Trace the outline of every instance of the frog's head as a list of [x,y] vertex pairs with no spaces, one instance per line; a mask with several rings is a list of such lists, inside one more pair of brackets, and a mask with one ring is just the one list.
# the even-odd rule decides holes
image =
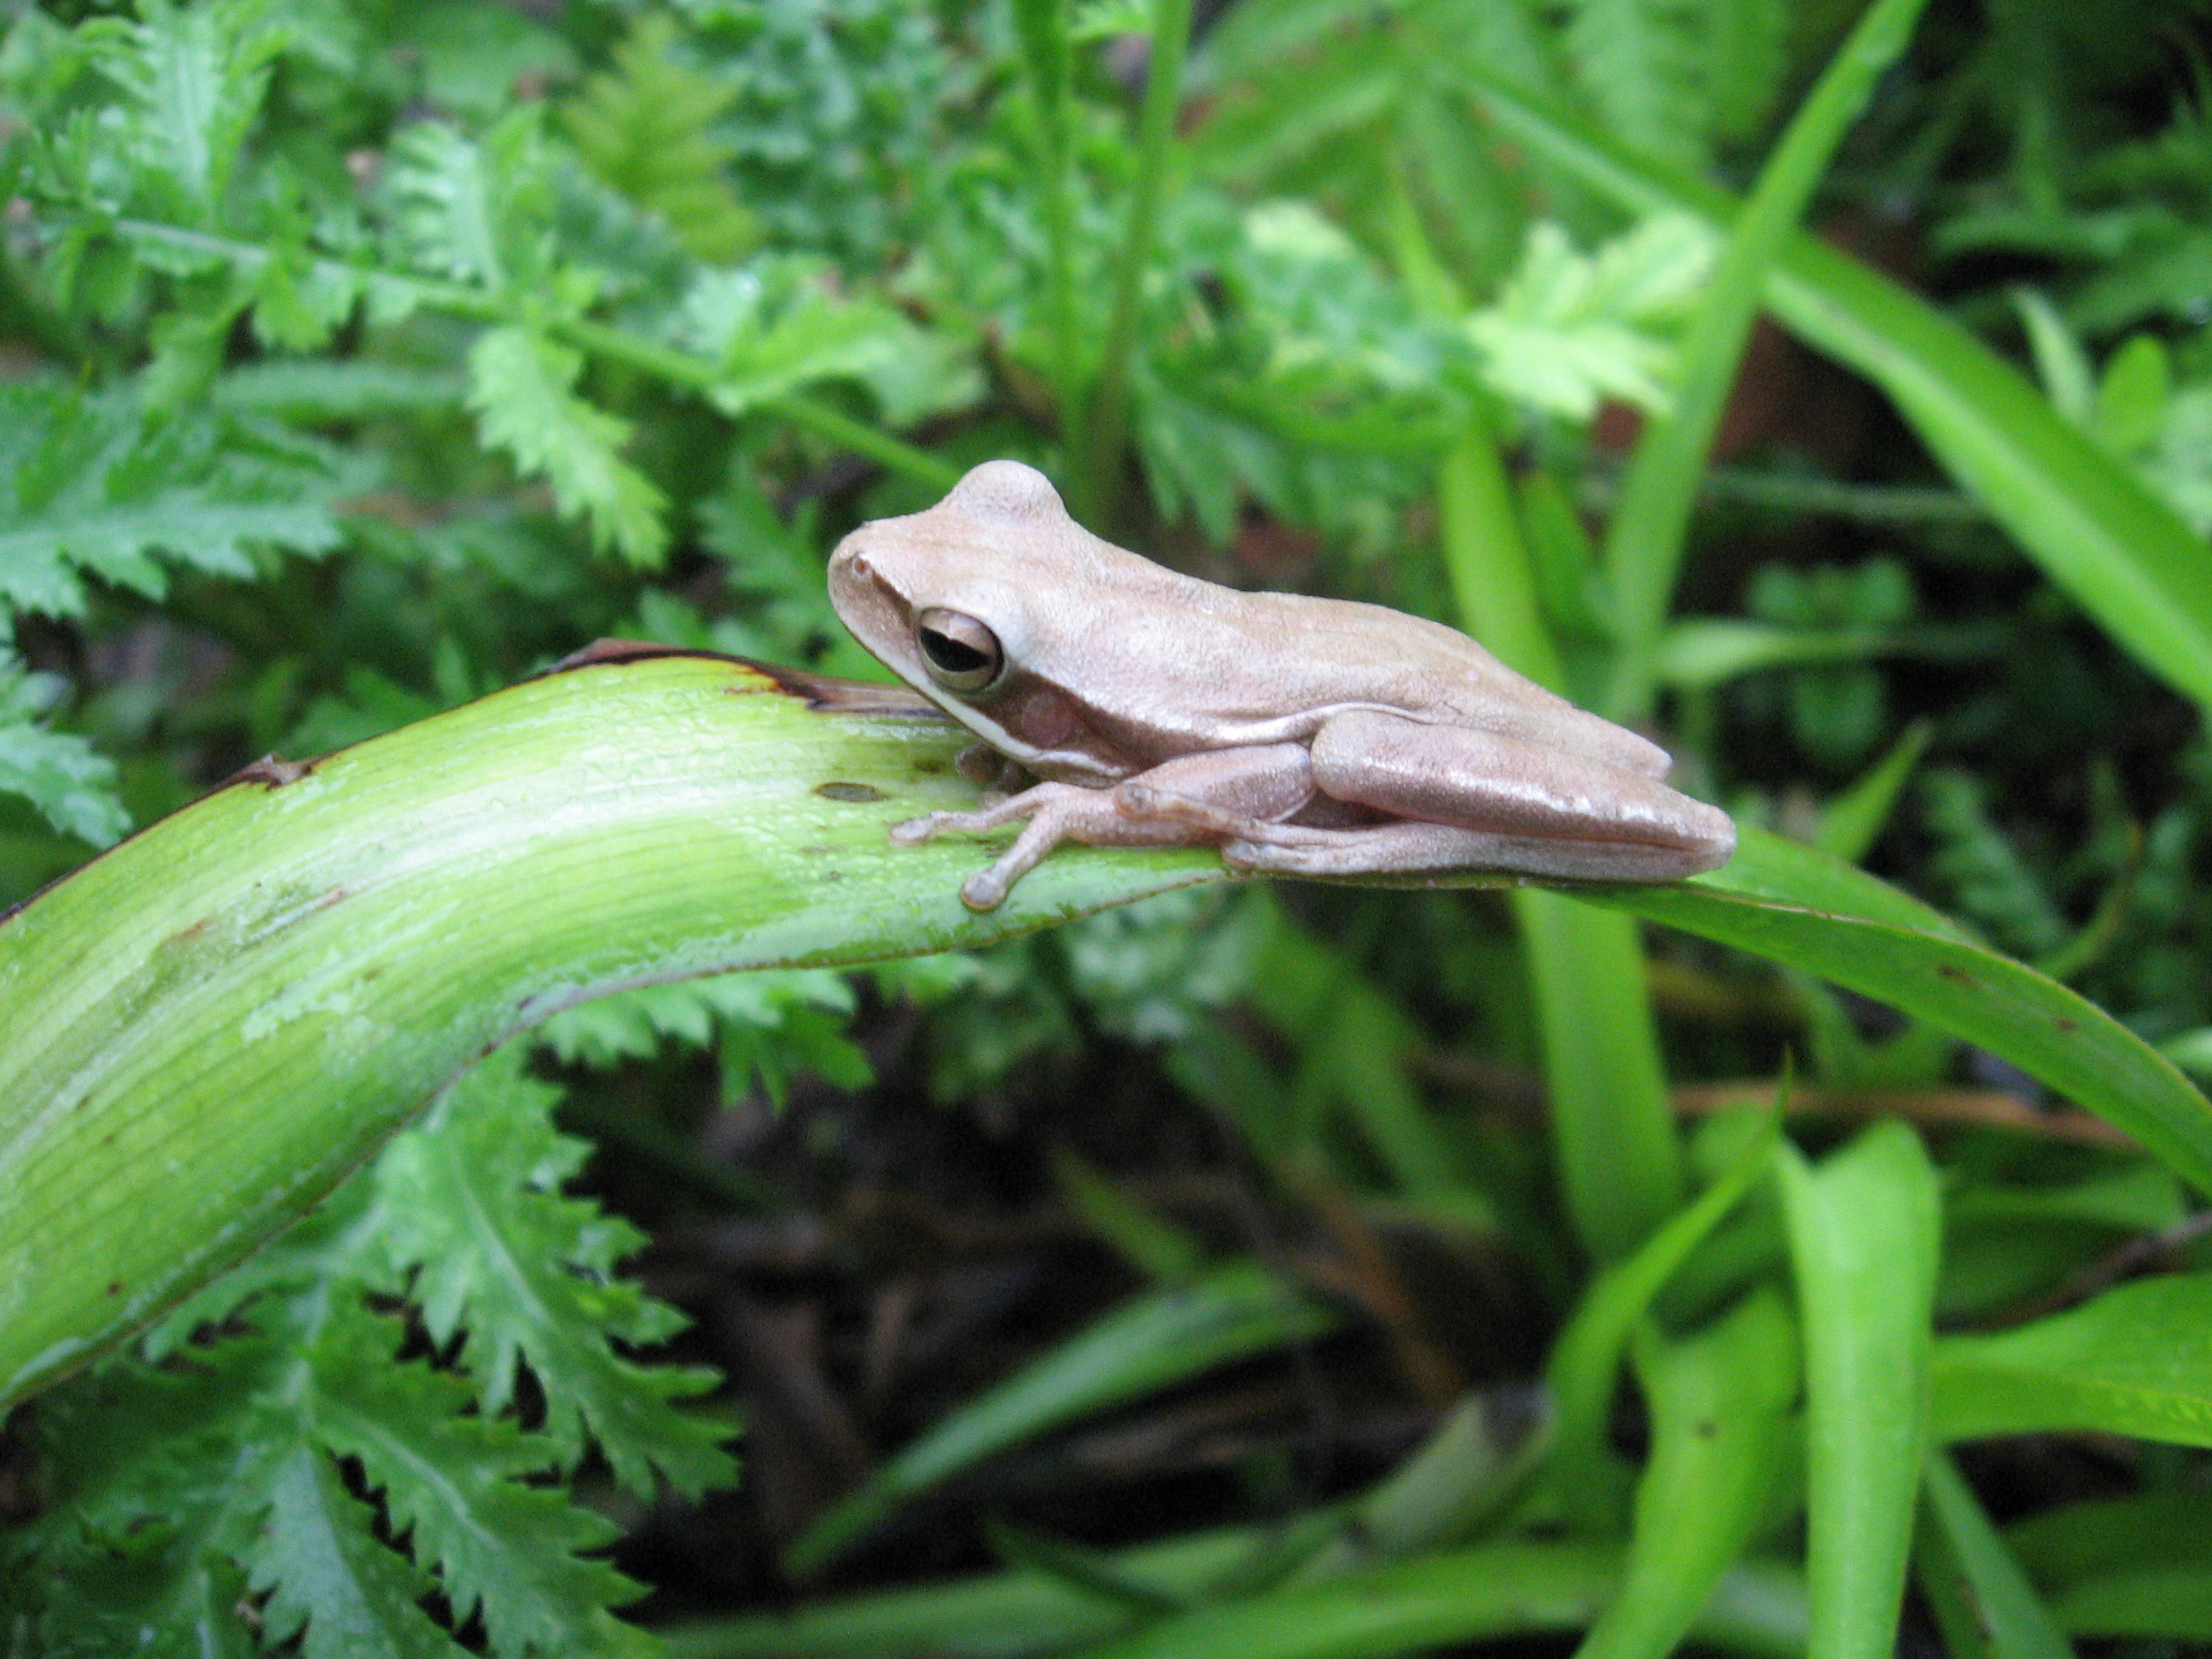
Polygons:
[[988,696],[1003,685],[1011,666],[1028,662],[1036,596],[1064,593],[1096,544],[1073,520],[1045,475],[1019,462],[997,459],[975,467],[937,505],[921,513],[869,522],[843,538],[830,560],[829,588],[835,609],[861,644],[908,683],[941,704]]

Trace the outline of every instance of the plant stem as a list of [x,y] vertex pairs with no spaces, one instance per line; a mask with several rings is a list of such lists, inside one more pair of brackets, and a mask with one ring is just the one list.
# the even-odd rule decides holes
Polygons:
[[[314,274],[325,280],[364,282],[404,295],[419,307],[490,324],[537,323],[551,337],[605,361],[623,364],[709,398],[723,380],[718,363],[628,331],[582,318],[532,319],[507,297],[482,288],[316,258],[312,263]],[[794,391],[763,398],[760,406],[800,427],[933,489],[950,489],[959,471],[933,455]],[[115,228],[125,236],[199,251],[247,270],[258,269],[273,256],[259,245],[144,221],[118,221]]]
[[[1510,894],[1538,1018],[1559,1178],[1578,1240],[1599,1261],[1615,1260],[1634,1249],[1681,1202],[1683,1179],[1638,929],[1628,918],[1591,910],[1562,894],[1522,888]],[[1533,562],[1521,532],[1515,493],[1483,409],[1472,407],[1437,472],[1440,546],[1462,627],[1515,670],[1553,690],[1565,689],[1565,666],[1539,604]],[[1436,261],[1403,190],[1395,193],[1393,220],[1398,265],[1421,309],[1434,314],[1456,306],[1449,281]]]
[[[1633,920],[1588,908],[1565,894],[1519,888],[1510,896],[1535,1007],[1552,1114],[1553,1151],[1567,1211],[1582,1245],[1601,1261],[1619,1259],[1639,1245],[1681,1201],[1683,1179],[1638,931]],[[1438,507],[1444,556],[1464,626],[1511,667],[1557,690],[1565,685],[1564,665],[1538,606],[1534,575],[1495,441],[1477,415],[1438,471]]]
[[1095,505],[1089,453],[1081,439],[1087,377],[1079,337],[1075,291],[1073,197],[1067,131],[1069,72],[1066,0],[1018,0],[1013,9],[1029,82],[1041,179],[1040,196],[1047,245],[1047,315],[1050,358],[1046,370],[1054,392],[1076,516],[1087,519]]
[[1114,276],[1108,329],[1085,439],[1086,465],[1095,480],[1094,528],[1109,536],[1118,514],[1122,451],[1127,430],[1130,362],[1135,349],[1146,274],[1157,234],[1159,204],[1174,130],[1190,26],[1192,0],[1155,0],[1152,53],[1139,131],[1139,151],[1126,228]]

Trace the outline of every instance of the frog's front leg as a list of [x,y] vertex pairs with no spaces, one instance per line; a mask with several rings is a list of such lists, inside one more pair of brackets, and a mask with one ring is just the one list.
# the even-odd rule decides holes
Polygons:
[[1640,772],[1464,726],[1431,725],[1382,712],[1359,711],[1331,719],[1313,739],[1311,762],[1316,787],[1327,797],[1386,814],[1395,822],[1339,830],[1285,824],[1263,827],[1224,843],[1224,859],[1238,867],[1315,875],[1487,868],[1578,879],[1652,881],[1674,879],[1717,867],[1734,854],[1735,829],[1725,812],[1678,793]]
[[[1026,819],[1022,834],[993,865],[969,878],[961,890],[962,902],[977,911],[996,908],[1017,881],[1065,839],[1097,846],[1185,846],[1213,844],[1297,813],[1313,800],[1316,792],[1304,745],[1283,744],[1198,753],[1168,761],[1118,785],[1097,789],[1047,781],[973,812],[935,812],[893,826],[890,838],[902,844],[918,844],[945,833],[982,833]],[[1191,804],[1192,813],[1179,816],[1158,810],[1162,800]]]

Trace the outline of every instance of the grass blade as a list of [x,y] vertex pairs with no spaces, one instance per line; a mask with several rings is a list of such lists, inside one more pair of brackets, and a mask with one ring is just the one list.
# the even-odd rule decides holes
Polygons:
[[1153,0],[1151,41],[1133,182],[1121,244],[1115,252],[1103,353],[1087,428],[1079,437],[1085,452],[1085,467],[1093,483],[1092,523],[1098,532],[1110,537],[1115,532],[1122,454],[1128,424],[1130,366],[1138,348],[1144,283],[1157,238],[1162,195],[1171,152],[1192,19],[1193,0]]
[[[1526,1633],[1574,1631],[1586,1626],[1617,1588],[1620,1558],[1604,1547],[1500,1544],[1421,1559],[1317,1586],[1303,1586],[1161,1620],[1133,1635],[1085,1650],[1085,1659],[1192,1659],[1193,1655],[1236,1656],[1236,1659],[1376,1659],[1414,1650]],[[1785,1651],[1794,1632],[1761,1623],[1748,1627],[1731,1619],[1735,1600],[1726,1587],[1698,1626],[1701,1640],[1756,1652]]]
[[957,732],[903,692],[865,686],[812,708],[807,685],[731,659],[652,652],[541,678],[291,771],[251,773],[128,840],[0,922],[0,1402],[11,1401],[91,1357],[239,1260],[320,1199],[436,1091],[501,1040],[562,1007],[624,986],[753,966],[848,962],[976,944],[1152,890],[1219,878],[1215,857],[1056,856],[987,919],[964,911],[956,888],[979,857],[975,847],[894,848],[884,826],[921,811],[973,801],[951,768]]
[[[1788,241],[1770,277],[1765,298],[1780,320],[1804,340],[1880,385],[1946,470],[1976,496],[2051,580],[2144,664],[2198,703],[2212,708],[2212,562],[2203,541],[2118,459],[2061,416],[2018,370],[1938,310],[1850,257],[1802,234]],[[1734,222],[1738,207],[1723,192],[1638,159],[1583,121],[1470,64],[1460,65],[1486,110],[1510,136],[1632,212],[1688,211],[1722,228]]]
[[2069,1633],[2081,1636],[2147,1636],[2201,1643],[2212,1638],[2212,1510],[2200,1492],[2185,1488],[2060,1506],[2008,1527],[2004,1540],[2050,1601],[2052,1613]]
[[[1476,1547],[1340,1580],[1181,1615],[1133,1639],[1085,1651],[1091,1657],[1218,1654],[1298,1659],[1387,1654],[1480,1635],[1572,1631],[1583,1626],[1619,1583],[1620,1554],[1606,1546],[1521,1543]],[[1067,1650],[1072,1644],[1110,1632],[1123,1615],[1115,1605],[1044,1575],[1022,1572],[853,1597],[783,1614],[758,1614],[663,1629],[672,1659],[899,1659],[919,1652],[992,1659]],[[1757,1659],[1798,1659],[1804,1649],[1804,1587],[1791,1567],[1763,1562],[1740,1565],[1725,1575],[1694,1628],[1700,1642]],[[1125,1574],[1143,1576],[1166,1594],[1194,1595],[1256,1543],[1255,1532],[1207,1534],[1123,1553],[1114,1559]]]
[[[1404,1011],[1352,963],[1271,902],[1250,996],[1267,1019],[1297,1044],[1310,1086],[1321,1090],[1354,1123],[1401,1192],[1450,1202],[1469,1215],[1488,1208],[1433,1116],[1410,1070],[1407,1057],[1421,1046],[1419,1032]],[[1284,1116],[1279,1102],[1270,1099],[1262,1109]]]
[[1762,1288],[1705,1331],[1678,1343],[1662,1345],[1655,1337],[1640,1344],[1639,1369],[1652,1419],[1653,1449],[1637,1492],[1634,1530],[1621,1589],[1577,1650],[1577,1659],[1665,1659],[1687,1633],[1723,1574],[1741,1553],[1761,1517],[1770,1486],[1789,1449],[1797,1385],[1796,1338],[1792,1318],[1777,1292]]
[[1815,1169],[1787,1146],[1778,1152],[1802,1328],[1807,1386],[1809,1653],[1811,1659],[1883,1659],[1893,1651],[1910,1546],[1927,1419],[1929,1329],[1939,1248],[1939,1204],[1935,1174],[1917,1137],[1892,1121],[1875,1127]]
[[[1511,896],[1540,1032],[1555,1154],[1566,1206],[1582,1246],[1600,1261],[1617,1260],[1635,1249],[1680,1201],[1684,1182],[1636,926],[1626,919],[1597,916],[1552,894],[1527,889]],[[1441,548],[1463,627],[1516,670],[1555,690],[1565,690],[1565,669],[1540,611],[1534,569],[1495,440],[1477,417],[1473,416],[1439,468],[1437,492]],[[1410,214],[1401,214],[1401,265],[1419,269],[1426,255]]]
[[811,1525],[786,1552],[786,1565],[794,1575],[811,1572],[840,1553],[909,1498],[1015,1443],[1091,1413],[1189,1379],[1224,1364],[1330,1329],[1335,1313],[1255,1262],[1238,1262],[1218,1267],[1196,1281],[1141,1294],[969,1402],[893,1458]]
[[1918,1550],[1918,1576],[1938,1619],[1951,1659],[2071,1659],[2071,1647],[1950,1458],[1938,1449],[1929,1453],[1925,1471],[1925,1523]]
[[2118,1286],[2082,1306],[1998,1334],[1950,1335],[1937,1345],[1935,1364],[1936,1431],[1947,1441],[2006,1434],[2072,1431],[2102,1432],[2188,1445],[2212,1446],[2212,1273],[2152,1278]]
[[[1559,1172],[1567,1209],[1582,1247],[1601,1261],[1630,1253],[1681,1202],[1684,1183],[1639,939],[1632,921],[1595,918],[1545,893],[1517,891],[1512,900],[1537,1016]],[[1539,571],[1522,530],[1518,504],[1486,410],[1474,406],[1438,466],[1437,489],[1440,550],[1462,628],[1517,672],[1563,695],[1569,691],[1565,663],[1540,609]],[[1399,272],[1424,313],[1443,317],[1462,305],[1401,182],[1393,182],[1390,221]]]
[[1607,1270],[1592,1285],[1554,1348],[1547,1370],[1557,1413],[1554,1474],[1569,1504],[1601,1482],[1606,1419],[1621,1358],[1635,1328],[1668,1279],[1768,1168],[1778,1132],[1778,1118],[1770,1115],[1746,1142],[1720,1176],[1670,1218],[1629,1259]]
[[1874,0],[1840,46],[1765,164],[1747,203],[1734,224],[1685,340],[1674,409],[1649,423],[1632,456],[1607,537],[1605,560],[1615,599],[1620,641],[1607,708],[1617,718],[1638,718],[1647,713],[1654,695],[1659,639],[1672,599],[1698,483],[1773,265],[1844,133],[1864,107],[1876,81],[1903,51],[1926,0]]
[[1640,939],[1632,920],[1602,915],[1557,893],[1528,888],[1511,896],[1540,1021],[1547,1091],[1552,1106],[1553,1147],[1567,1208],[1582,1246],[1600,1261],[1618,1261],[1648,1238],[1680,1200],[1683,1181]]
[[1890,1005],[2010,1060],[2051,1088],[2121,1127],[2198,1190],[2212,1194],[2212,1104],[2163,1056],[2101,1008],[2036,970],[1967,939],[1942,916],[1864,873],[1777,837],[1746,830],[1735,861],[1721,872],[1672,886],[1578,890],[1577,897],[1766,956]]

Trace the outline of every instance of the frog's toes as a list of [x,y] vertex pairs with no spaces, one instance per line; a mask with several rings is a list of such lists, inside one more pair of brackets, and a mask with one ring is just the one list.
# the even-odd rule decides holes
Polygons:
[[932,840],[946,827],[943,820],[955,815],[939,812],[928,814],[896,823],[889,829],[889,839],[900,845],[918,845]]

